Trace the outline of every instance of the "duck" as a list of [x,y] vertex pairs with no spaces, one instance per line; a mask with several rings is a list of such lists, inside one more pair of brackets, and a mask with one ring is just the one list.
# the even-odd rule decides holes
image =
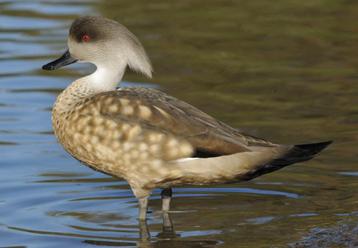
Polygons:
[[140,87],[118,87],[127,67],[151,79],[153,70],[146,52],[138,38],[124,26],[116,21],[99,16],[83,16],[74,20],[69,30],[66,52],[59,58],[43,66],[43,70],[54,70],[76,62],[86,62],[94,64],[96,68],[94,72],[74,81],[58,95],[52,110],[52,125],[58,141],[68,153],[81,162],[95,170],[127,181],[139,204],[138,220],[147,220],[148,199],[154,189],[161,188],[162,212],[169,212],[173,187],[185,185],[208,185],[232,183],[249,180],[285,167],[292,164],[309,160],[329,145],[333,141],[328,141],[296,145],[278,144],[243,133],[193,106],[187,103],[156,89]]

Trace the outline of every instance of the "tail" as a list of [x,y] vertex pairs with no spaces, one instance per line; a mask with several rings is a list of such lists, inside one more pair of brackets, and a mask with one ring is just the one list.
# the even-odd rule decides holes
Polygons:
[[245,180],[249,180],[264,174],[275,171],[291,164],[309,160],[333,142],[331,140],[326,142],[296,145],[290,147],[284,146],[280,146],[280,151],[275,148],[270,148],[254,151],[242,152],[229,155],[207,158],[200,158],[188,160],[180,160],[172,161],[170,166],[167,167],[174,170],[177,177],[180,178],[180,184],[197,184],[199,185],[217,183],[224,183]]
[[283,167],[294,163],[306,161],[312,159],[313,157],[333,142],[331,141],[328,141],[324,142],[307,144],[295,145],[283,156],[277,159],[273,160],[270,164],[272,166],[278,166]]
[[264,166],[255,171],[249,177],[250,179],[261,175],[275,171],[289,165],[300,162],[306,161],[311,159],[334,141],[327,141],[325,142],[315,143],[295,145],[290,149],[282,156],[278,158],[273,160]]

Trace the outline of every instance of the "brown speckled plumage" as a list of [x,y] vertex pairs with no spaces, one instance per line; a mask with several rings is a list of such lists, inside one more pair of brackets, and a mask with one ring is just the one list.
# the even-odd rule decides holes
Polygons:
[[[219,121],[186,103],[155,89],[139,88],[126,88],[114,89],[122,77],[127,65],[136,70],[150,77],[152,68],[143,48],[135,36],[124,27],[114,21],[99,17],[81,17],[71,27],[68,43],[70,52],[60,59],[43,67],[47,69],[53,69],[73,62],[74,58],[69,58],[69,54],[77,60],[90,61],[97,66],[97,72],[75,81],[59,95],[53,109],[52,119],[55,134],[59,141],[71,155],[94,169],[127,180],[140,203],[140,219],[144,218],[149,194],[155,187],[168,188],[176,185],[191,184],[199,185],[247,180],[278,169],[295,162],[308,160],[329,144],[323,143],[295,146],[279,145],[245,134]],[[163,196],[163,210],[169,210],[168,195]],[[80,37],[85,34],[91,36],[91,42],[82,42]]]

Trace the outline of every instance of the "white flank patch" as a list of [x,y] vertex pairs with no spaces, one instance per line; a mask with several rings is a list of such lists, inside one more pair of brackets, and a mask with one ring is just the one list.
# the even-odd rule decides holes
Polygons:
[[188,158],[183,158],[175,160],[173,161],[176,162],[184,162],[198,159],[200,158],[190,157]]

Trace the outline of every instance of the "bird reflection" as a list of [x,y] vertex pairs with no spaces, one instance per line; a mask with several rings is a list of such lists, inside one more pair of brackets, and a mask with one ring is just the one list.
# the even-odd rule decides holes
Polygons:
[[117,241],[93,240],[85,240],[84,243],[100,246],[125,247],[152,248],[207,248],[216,247],[220,242],[216,240],[205,239],[185,240],[180,238],[180,235],[175,232],[172,220],[170,214],[166,212],[162,214],[162,231],[158,233],[155,237],[151,237],[149,227],[146,220],[139,221],[139,239],[137,243]]
[[175,232],[172,220],[170,214],[167,212],[163,212],[162,217],[163,222],[162,223],[162,231],[157,234],[155,238],[151,238],[148,226],[146,221],[142,221],[139,223],[140,227],[140,240],[137,247],[142,248],[167,248],[165,247],[172,248],[179,248],[183,247],[188,248],[206,248],[215,247],[219,242],[215,240],[204,239],[186,240],[180,239],[180,235]]
[[[173,225],[172,220],[168,212],[164,212],[162,216],[163,218],[162,228],[162,232],[158,233],[155,238],[166,240],[172,239],[181,236],[175,233]],[[140,240],[142,241],[146,241],[151,240],[151,238],[148,226],[146,221],[140,221],[139,225],[140,235]]]

